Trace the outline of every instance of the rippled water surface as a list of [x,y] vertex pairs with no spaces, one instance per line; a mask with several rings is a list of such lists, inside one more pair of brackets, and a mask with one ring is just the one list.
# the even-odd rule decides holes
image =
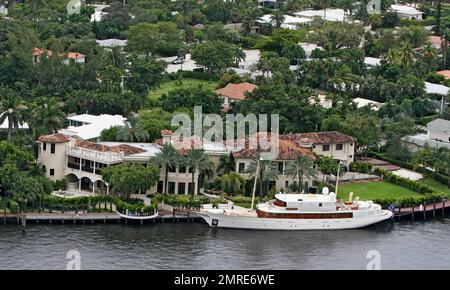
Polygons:
[[78,250],[81,255],[81,268],[86,269],[365,269],[368,262],[367,253],[371,250],[377,250],[381,256],[381,269],[450,269],[450,218],[423,222],[387,222],[363,229],[334,231],[256,231],[221,229],[212,229],[202,223],[152,224],[142,226],[134,225],[29,225],[25,228],[14,225],[0,225],[0,269],[65,269],[68,261],[66,255],[69,250]]

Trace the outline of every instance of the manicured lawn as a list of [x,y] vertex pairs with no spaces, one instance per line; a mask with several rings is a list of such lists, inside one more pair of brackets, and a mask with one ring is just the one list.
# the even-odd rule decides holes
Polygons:
[[211,90],[215,90],[217,87],[218,83],[214,81],[210,81],[195,79],[190,79],[186,78],[181,80],[181,85],[179,84],[177,80],[170,81],[162,84],[161,87],[153,91],[149,94],[150,99],[155,99],[159,98],[162,94],[167,93],[172,90],[179,88],[185,88],[203,86],[203,87]]
[[338,198],[346,200],[348,199],[348,194],[353,191],[353,198],[359,197],[362,200],[369,200],[387,198],[407,197],[416,196],[421,196],[421,194],[413,191],[404,187],[399,186],[394,184],[383,181],[379,181],[377,182],[355,183],[340,184],[338,190]]
[[434,188],[439,191],[444,193],[448,198],[450,195],[450,190],[447,185],[443,184],[436,180],[429,177],[423,179],[420,181]]

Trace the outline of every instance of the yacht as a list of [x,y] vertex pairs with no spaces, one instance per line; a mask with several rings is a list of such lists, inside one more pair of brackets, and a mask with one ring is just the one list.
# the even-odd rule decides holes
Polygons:
[[248,209],[232,205],[221,205],[214,207],[211,205],[204,205],[199,214],[211,227],[249,229],[272,230],[310,230],[333,229],[352,229],[365,227],[391,218],[394,213],[389,210],[383,210],[380,205],[376,204],[371,201],[361,201],[357,199],[351,201],[351,195],[348,202],[337,201],[335,193],[329,193],[326,187],[321,194],[288,194],[280,193],[275,195],[275,199],[268,202],[256,205],[256,210]]

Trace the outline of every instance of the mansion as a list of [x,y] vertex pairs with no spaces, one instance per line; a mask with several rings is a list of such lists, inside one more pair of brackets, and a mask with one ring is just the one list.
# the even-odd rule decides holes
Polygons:
[[[110,194],[110,187],[102,178],[102,168],[124,162],[135,162],[148,165],[161,149],[163,144],[168,143],[174,144],[178,141],[173,138],[171,130],[165,130],[161,132],[163,138],[152,143],[109,142],[93,141],[98,138],[81,139],[77,134],[71,135],[63,134],[68,131],[64,129],[57,133],[39,137],[36,142],[38,146],[38,161],[43,167],[46,176],[53,181],[67,179],[69,190],[82,190]],[[318,132],[281,135],[279,137],[279,153],[273,164],[279,171],[279,178],[272,184],[278,189],[287,189],[291,184],[296,183],[296,179],[286,175],[285,169],[288,163],[296,158],[297,154],[302,154],[314,161],[317,155],[327,156],[340,161],[347,167],[354,159],[356,139],[338,132]],[[245,179],[249,178],[246,170],[250,163],[256,155],[256,149],[241,148],[229,149],[224,142],[202,142],[201,147],[217,169],[220,157],[233,154],[236,166],[236,171]],[[194,176],[194,184],[192,184],[192,171],[188,168],[182,166],[169,170],[167,192],[171,194],[188,194],[191,188],[197,189],[198,176]],[[161,168],[158,183],[148,191],[149,193],[164,192],[165,169]],[[312,180],[305,180],[305,188],[309,188],[312,184]]]

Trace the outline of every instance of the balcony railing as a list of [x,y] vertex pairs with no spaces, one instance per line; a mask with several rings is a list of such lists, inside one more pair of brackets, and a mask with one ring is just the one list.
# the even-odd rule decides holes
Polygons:
[[69,145],[67,151],[71,156],[73,156],[85,159],[100,161],[107,163],[123,161],[123,155],[122,153],[110,152],[101,152]]
[[90,173],[94,173],[94,169],[92,167],[82,166],[82,171],[89,172]]

